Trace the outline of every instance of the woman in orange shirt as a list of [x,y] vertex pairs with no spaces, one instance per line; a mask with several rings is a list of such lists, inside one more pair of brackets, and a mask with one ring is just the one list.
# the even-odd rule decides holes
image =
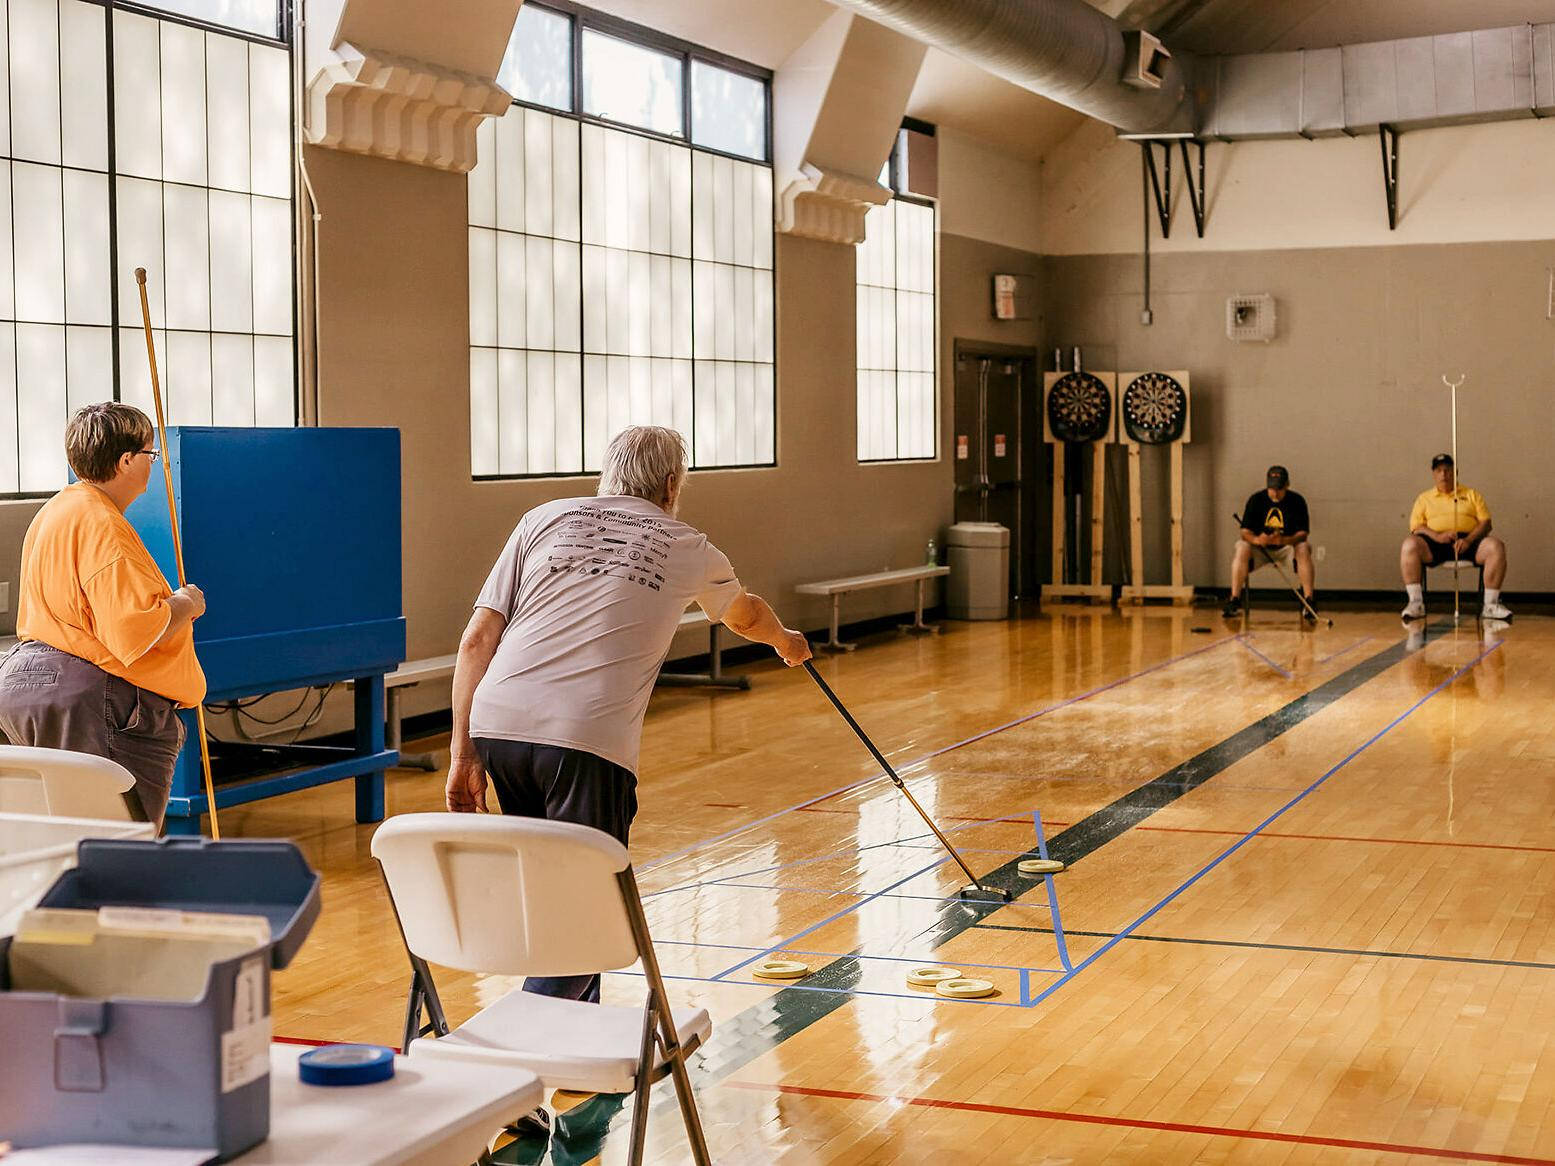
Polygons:
[[20,643],[0,663],[0,730],[13,744],[77,751],[107,757],[125,766],[136,778],[135,791],[144,819],[161,826],[184,730],[176,710],[193,707],[205,697],[206,683],[193,649],[192,622],[206,610],[202,592],[192,584],[173,591],[123,511],[145,491],[158,451],[151,447],[154,429],[145,414],[131,406],[111,402],[83,407],[71,417],[65,432],[67,460],[78,479],[47,502],[32,521],[23,543],[17,628]]

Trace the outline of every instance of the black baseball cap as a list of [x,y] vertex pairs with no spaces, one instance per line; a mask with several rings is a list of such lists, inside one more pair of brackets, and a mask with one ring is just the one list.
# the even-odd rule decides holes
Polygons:
[[1437,468],[1444,465],[1451,466],[1455,464],[1452,456],[1448,453],[1443,452],[1434,456],[1431,461],[1431,468],[1433,471]]
[[1266,484],[1268,488],[1283,489],[1288,487],[1289,481],[1289,472],[1283,465],[1273,465],[1268,468],[1266,476]]

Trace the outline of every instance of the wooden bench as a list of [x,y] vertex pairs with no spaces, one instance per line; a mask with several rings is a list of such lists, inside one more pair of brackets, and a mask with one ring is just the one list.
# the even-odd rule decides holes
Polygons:
[[721,623],[710,622],[699,606],[686,611],[680,618],[678,628],[683,629],[707,625],[709,636],[709,670],[705,673],[681,673],[661,670],[656,683],[665,686],[706,686],[747,690],[751,684],[749,675],[731,676],[725,675],[722,668],[720,635]]
[[910,633],[931,633],[940,631],[939,626],[926,624],[923,619],[925,582],[950,574],[948,566],[922,565],[912,567],[798,585],[795,589],[799,594],[829,596],[832,602],[829,640],[821,646],[832,651],[851,651],[858,645],[841,642],[839,635],[840,597],[851,592],[891,586],[912,582],[916,587],[915,618],[911,625],[901,625],[901,630]]

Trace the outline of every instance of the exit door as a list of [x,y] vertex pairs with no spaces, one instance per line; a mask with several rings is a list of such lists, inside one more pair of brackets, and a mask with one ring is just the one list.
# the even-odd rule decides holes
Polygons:
[[958,347],[955,384],[954,468],[956,521],[996,522],[1011,530],[1011,590],[1017,596],[1036,590],[1036,579],[1028,574],[1029,515],[1025,468],[1027,456],[1024,446],[1024,401],[1035,365],[1030,357]]

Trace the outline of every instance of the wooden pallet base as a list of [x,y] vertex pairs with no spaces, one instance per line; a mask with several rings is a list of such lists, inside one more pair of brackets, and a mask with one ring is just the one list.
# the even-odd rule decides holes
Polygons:
[[1195,589],[1189,585],[1174,586],[1167,584],[1135,586],[1130,585],[1122,587],[1119,599],[1120,605],[1138,605],[1153,599],[1167,599],[1174,605],[1187,605],[1192,603]]
[[1040,596],[1043,603],[1053,600],[1081,599],[1094,603],[1110,604],[1112,600],[1112,589],[1110,585],[1076,584],[1049,584],[1042,586]]

